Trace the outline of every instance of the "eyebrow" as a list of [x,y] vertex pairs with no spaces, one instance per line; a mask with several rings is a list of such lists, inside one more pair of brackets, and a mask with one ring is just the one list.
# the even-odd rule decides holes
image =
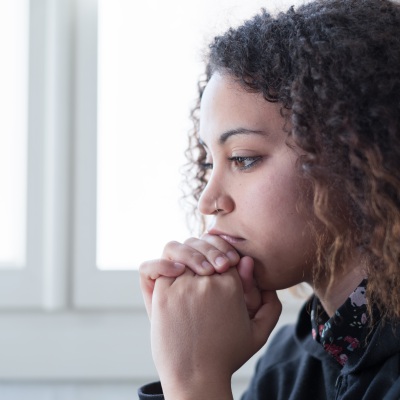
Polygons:
[[245,135],[251,134],[266,135],[266,132],[258,130],[254,130],[243,128],[238,128],[236,129],[228,130],[220,135],[219,142],[220,144],[224,144],[229,138],[233,136],[243,134],[247,134]]
[[[223,132],[220,136],[218,141],[221,145],[225,143],[230,137],[237,135],[246,134],[244,135],[254,134],[268,136],[270,135],[267,132],[258,130],[253,130],[245,128],[236,128],[238,129],[233,129]],[[199,141],[204,147],[208,147],[207,146],[201,138]]]

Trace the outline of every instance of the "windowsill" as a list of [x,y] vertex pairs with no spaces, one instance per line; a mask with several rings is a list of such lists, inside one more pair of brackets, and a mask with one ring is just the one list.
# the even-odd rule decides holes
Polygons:
[[[2,361],[0,365],[0,380],[18,381],[81,381],[114,380],[130,381],[134,379],[146,382],[154,378],[157,374],[151,358],[150,337],[150,325],[145,309],[131,311],[105,310],[91,311],[70,310],[53,312],[28,311],[10,312],[0,312],[0,343],[2,343]],[[235,374],[235,379],[246,380],[252,375],[258,355],[256,355]],[[279,321],[276,331],[281,325],[295,321],[298,306],[289,303]]]

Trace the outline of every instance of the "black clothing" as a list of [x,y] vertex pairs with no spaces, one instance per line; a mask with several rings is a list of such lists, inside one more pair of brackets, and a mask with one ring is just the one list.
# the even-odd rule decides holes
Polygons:
[[[383,324],[379,322],[367,339],[368,343],[366,347],[354,349],[343,367],[311,336],[312,329],[309,312],[311,303],[307,302],[301,311],[296,325],[289,325],[282,328],[277,332],[269,345],[267,350],[258,363],[255,374],[248,389],[243,396],[242,400],[371,400],[400,400],[400,325],[387,322]],[[155,383],[142,387],[139,391],[139,400],[149,399],[158,400],[163,399],[160,383]]]
[[[335,313],[332,317],[329,317],[319,299],[315,295],[310,303],[311,309],[311,317],[312,335],[313,339],[320,343],[323,347],[341,366],[345,365],[350,355],[352,355],[355,349],[367,346],[367,338],[370,333],[366,293],[367,280],[365,278],[343,304]],[[378,312],[376,316],[379,321]]]

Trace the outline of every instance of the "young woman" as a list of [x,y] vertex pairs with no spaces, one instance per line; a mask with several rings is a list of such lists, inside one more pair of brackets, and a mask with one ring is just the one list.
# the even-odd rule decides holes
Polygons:
[[200,237],[167,244],[160,259],[142,263],[141,284],[151,324],[152,352],[161,382],[144,386],[139,392],[140,399],[232,399],[231,375],[266,342],[277,322],[282,308],[275,291],[305,282],[313,287],[314,295],[303,307],[296,326],[287,326],[274,336],[258,366],[244,399],[400,399],[400,154],[400,5],[386,0],[320,0],[272,17],[264,11],[239,27],[215,38],[210,48],[205,80],[200,86],[199,106],[193,114],[194,126],[189,152],[193,185],[192,192],[201,214],[207,217],[207,232]]

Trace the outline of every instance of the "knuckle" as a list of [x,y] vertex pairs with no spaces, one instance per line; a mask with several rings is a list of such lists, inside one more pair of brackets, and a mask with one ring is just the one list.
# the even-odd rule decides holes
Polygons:
[[183,246],[180,242],[176,241],[170,241],[164,246],[162,254],[163,259],[164,258],[170,258],[169,256],[177,252],[181,246]]
[[144,275],[149,268],[150,261],[149,263],[149,261],[145,261],[140,264],[138,269],[140,274],[143,275]]
[[155,272],[161,269],[163,265],[164,260],[160,259],[155,259],[157,260],[151,260],[143,262],[139,265],[139,272],[141,276],[150,276]]
[[216,249],[209,249],[207,252],[207,258],[213,260],[219,257],[224,257],[224,255],[220,250]]
[[190,257],[193,261],[197,262],[201,262],[205,260],[205,256],[201,253],[197,251],[192,251],[190,255]]
[[164,248],[166,249],[171,248],[175,248],[179,246],[180,245],[182,245],[177,241],[169,241],[165,246]]
[[185,245],[189,245],[193,244],[197,241],[200,240],[194,237],[189,237],[191,238],[186,239],[184,242]]

